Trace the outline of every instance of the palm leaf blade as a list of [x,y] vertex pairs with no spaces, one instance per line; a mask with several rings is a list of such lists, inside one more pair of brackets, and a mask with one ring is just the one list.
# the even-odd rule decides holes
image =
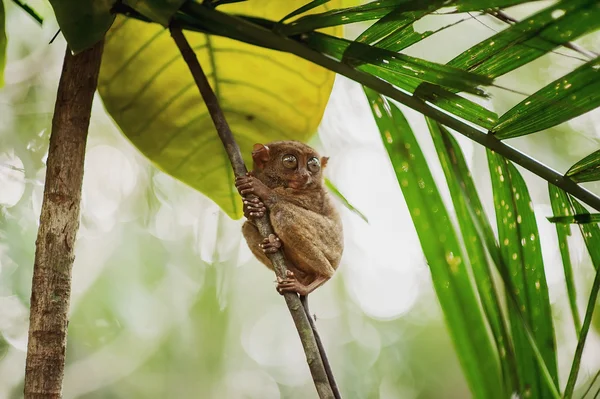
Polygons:
[[368,218],[358,209],[349,202],[346,198],[339,190],[336,185],[327,178],[325,178],[325,184],[332,194],[340,200],[345,207],[357,215],[363,220],[368,223]]
[[[556,228],[558,240],[563,266],[567,291],[576,334],[579,334],[581,327],[581,321],[577,305],[577,295],[574,281],[569,249],[567,241],[567,237],[572,233],[569,225],[557,224]],[[567,194],[552,184],[549,184],[549,194],[554,217],[563,218],[573,218],[573,214]]]
[[575,164],[567,171],[566,175],[570,177],[575,181],[580,182],[586,182],[598,180],[600,179],[600,150],[598,150],[579,161]]
[[[505,323],[499,297],[493,282],[492,271],[487,258],[483,243],[475,223],[470,214],[471,205],[481,214],[483,210],[476,189],[460,147],[451,134],[435,121],[428,119],[427,121],[450,191],[453,203],[456,210],[464,243],[473,272],[485,314],[495,339],[498,352],[502,354],[500,361],[504,375],[507,392],[517,392],[519,387],[515,355],[508,329]],[[471,203],[466,202],[468,197]]]
[[587,33],[594,31],[600,27],[600,8],[596,2],[592,0],[561,1],[560,2],[515,24],[470,48],[453,59],[447,64],[495,77],[505,74],[547,53],[557,47]]
[[498,122],[492,131],[499,139],[516,137],[536,132],[559,124],[600,106],[600,56],[551,83],[530,96],[501,116]]
[[441,4],[440,0],[427,0],[423,1],[409,0],[381,0],[342,9],[336,9],[320,13],[308,15],[300,18],[288,24],[282,31],[288,35],[293,35],[327,27],[347,24],[372,20],[381,18],[392,12],[415,10],[426,7],[430,4]]
[[504,261],[508,266],[519,309],[515,309],[513,303],[509,301],[509,315],[523,392],[530,393],[532,397],[550,397],[551,393],[548,386],[541,379],[542,372],[535,360],[535,355],[527,342],[527,334],[517,314],[519,310],[525,317],[525,321],[532,330],[535,341],[555,385],[558,379],[557,374],[556,350],[548,292],[541,254],[538,231],[527,187],[516,168],[501,156],[488,151],[488,160],[493,188],[500,247]]
[[421,83],[414,92],[414,96],[423,99],[452,114],[487,129],[491,129],[497,122],[498,118],[497,114],[478,104],[441,87],[427,83]]
[[495,353],[491,343],[464,264],[462,253],[457,237],[444,205],[416,140],[405,118],[397,107],[388,103],[378,94],[369,89],[365,89],[384,143],[396,172],[399,183],[404,195],[431,271],[433,282],[457,349],[458,355],[473,393],[478,398],[494,398],[500,395],[499,371]]
[[373,65],[399,76],[428,82],[451,88],[476,94],[483,94],[478,86],[491,84],[492,80],[488,77],[468,72],[455,68],[400,54],[390,51],[350,41],[319,33],[306,34],[304,42],[313,49],[339,59],[345,58],[345,51],[353,42],[358,51],[352,53],[358,61]]
[[[378,42],[375,46],[397,52],[407,47],[415,42],[414,37],[416,33],[413,27],[413,23],[437,7],[433,6],[429,9],[420,11],[407,12],[403,10],[395,10],[391,12],[367,29],[357,37],[356,42],[371,44]],[[425,38],[419,34],[419,40]]]
[[382,18],[391,12],[431,10],[442,6],[454,6],[457,12],[465,12],[483,9],[487,9],[510,6],[526,2],[525,0],[474,0],[465,2],[459,1],[454,1],[446,2],[438,0],[377,0],[361,5],[340,9],[336,9],[325,12],[308,15],[298,19],[290,24],[282,31],[288,35],[303,33],[322,28],[347,24],[372,20]]

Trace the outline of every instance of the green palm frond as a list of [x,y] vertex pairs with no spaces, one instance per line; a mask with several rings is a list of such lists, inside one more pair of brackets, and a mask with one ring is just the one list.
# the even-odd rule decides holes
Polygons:
[[[485,95],[484,87],[494,84],[492,79],[524,65],[562,45],[570,45],[569,41],[597,30],[600,26],[600,8],[595,1],[564,1],[546,8],[521,22],[513,25],[456,56],[447,66],[397,53],[393,50],[427,39],[430,35],[415,36],[412,24],[424,16],[446,11],[454,13],[472,11],[496,13],[498,8],[525,2],[519,1],[474,1],[445,4],[435,1],[390,1],[372,2],[357,6],[301,16],[288,22],[233,15],[193,2],[185,3],[173,19],[184,28],[227,37],[260,46],[289,52],[350,78],[415,110],[472,139],[552,183],[600,211],[600,198],[578,185],[576,179],[560,174],[502,142],[504,138],[531,133],[560,124],[600,105],[597,84],[600,73],[597,59],[591,60],[524,100],[507,113],[499,117],[492,111],[457,93],[464,92]],[[337,38],[315,31],[323,27],[346,24],[359,21],[374,21],[373,25],[354,41]],[[311,10],[306,6],[296,16]],[[556,90],[556,82],[567,82]],[[552,112],[530,112],[541,109]],[[135,16],[135,9],[128,13]]]

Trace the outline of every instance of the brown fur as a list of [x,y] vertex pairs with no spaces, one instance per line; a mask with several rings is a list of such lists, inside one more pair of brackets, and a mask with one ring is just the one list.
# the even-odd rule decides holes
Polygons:
[[[320,277],[330,279],[339,265],[343,249],[343,233],[341,220],[324,185],[322,171],[327,162],[327,158],[321,158],[315,150],[305,144],[294,141],[281,141],[267,144],[266,148],[259,145],[255,146],[253,175],[270,189],[267,198],[262,198],[268,211],[269,217],[275,233],[280,238],[289,269],[294,272],[299,282],[308,285]],[[252,221],[248,219],[243,226],[243,233],[251,250],[256,257],[269,268],[274,269],[270,261],[259,246],[263,239]],[[298,168],[294,170],[284,168],[281,159],[286,154],[297,156]],[[307,162],[310,157],[315,157],[321,161],[321,169],[315,173],[306,169]],[[293,188],[289,185],[297,186],[297,181],[303,181],[302,188]]]

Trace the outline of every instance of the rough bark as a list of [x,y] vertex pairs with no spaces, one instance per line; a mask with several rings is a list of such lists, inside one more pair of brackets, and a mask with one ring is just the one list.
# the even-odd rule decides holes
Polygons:
[[[236,176],[244,176],[247,170],[241,155],[240,149],[235,140],[216,97],[197,59],[196,55],[179,27],[171,26],[171,34],[190,70],[212,118],[218,134],[225,148]],[[285,293],[284,297],[300,337],[315,386],[320,398],[335,399],[311,326],[297,293]],[[278,276],[286,277],[286,270],[285,259],[281,250],[268,256]],[[267,215],[255,221],[257,228],[263,237],[267,237],[274,232]]]
[[44,193],[37,239],[32,284],[30,319],[24,390],[25,399],[42,398],[60,398],[62,394],[62,382],[64,371],[71,286],[71,272],[74,260],[74,244],[79,225],[80,204],[86,142],[93,98],[96,89],[104,41],[85,51],[73,56],[67,48],[59,84],[52,123]]

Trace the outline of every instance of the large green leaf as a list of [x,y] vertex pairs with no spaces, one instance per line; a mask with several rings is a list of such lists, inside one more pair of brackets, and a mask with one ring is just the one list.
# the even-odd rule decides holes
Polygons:
[[600,105],[600,56],[546,86],[534,94],[530,96],[501,116],[497,124],[492,131],[499,139],[503,139],[520,136],[536,132],[559,124],[593,109]]
[[[502,354],[500,360],[505,380],[505,392],[518,392],[519,387],[515,354],[504,318],[499,295],[494,284],[490,260],[487,256],[484,245],[471,214],[470,207],[475,207],[481,214],[483,210],[471,175],[459,145],[449,132],[436,122],[428,118],[427,121],[450,192],[463,238],[464,245],[468,255],[468,260],[472,270],[485,314],[492,331],[498,352]],[[466,202],[469,197],[470,203]]]
[[555,339],[552,318],[537,226],[530,197],[526,186],[520,174],[512,164],[497,154],[488,150],[488,160],[493,189],[500,247],[504,263],[508,265],[510,277],[519,309],[515,309],[515,303],[508,301],[509,316],[518,364],[522,392],[528,397],[544,398],[553,396],[551,390],[541,378],[542,372],[535,360],[535,355],[528,341],[527,333],[517,312],[519,310],[525,316],[525,321],[532,331],[535,341],[555,385],[558,385]]
[[587,182],[591,181],[600,180],[600,150],[598,150],[579,161],[575,164],[567,171],[566,176],[568,176],[572,179],[577,182]]
[[[202,192],[213,200],[232,218],[241,218],[241,201],[233,185],[233,176],[229,161],[190,73],[171,38],[168,31],[157,25],[119,17],[107,35],[99,83],[99,90],[107,110],[131,142],[159,168]],[[211,36],[194,32],[184,32],[200,61],[218,98],[247,163],[251,165],[250,155],[253,143],[287,139],[306,141],[314,134],[322,116],[333,84],[334,74],[316,65],[288,54],[253,46],[226,38]],[[247,2],[227,5],[227,11],[270,18],[277,20],[302,4],[302,0],[275,3],[264,0],[254,0]],[[340,28],[330,33],[338,34]]]
[[456,232],[429,170],[428,166],[411,129],[403,115],[398,108],[370,89],[365,89],[384,144],[396,173],[398,181],[403,193],[431,272],[433,283],[456,347],[458,356],[473,394],[477,398],[502,398],[502,390],[497,355],[493,349],[469,275]]
[[[579,334],[581,327],[581,320],[577,306],[577,295],[574,281],[569,249],[567,240],[567,236],[571,235],[571,229],[569,225],[557,224],[556,226],[558,242],[562,260],[568,297],[575,328],[576,334]],[[569,199],[566,193],[555,186],[549,183],[549,194],[554,217],[563,218],[574,218]]]
[[52,6],[62,33],[67,41],[71,50],[76,53],[84,50],[92,46],[103,38],[116,17],[110,12],[115,0],[81,0],[77,1],[67,0],[49,0]]
[[[600,227],[595,223],[593,224],[583,224],[579,226],[592,261],[593,266],[596,270],[596,275],[592,285],[581,331],[579,335],[578,344],[575,351],[573,363],[571,369],[565,390],[564,399],[571,399],[578,374],[587,336],[592,320],[594,311],[600,290]],[[573,213],[582,214],[589,212],[576,200],[572,197]]]
[[515,69],[547,53],[556,47],[575,39],[600,27],[600,6],[596,0],[569,0],[559,2],[517,23],[470,48],[453,59],[447,64],[457,67],[495,77],[499,76]]
[[7,40],[5,30],[5,12],[2,0],[0,2],[0,89],[4,84],[4,70],[6,62],[6,42]]
[[[76,53],[89,48],[103,38],[111,26],[115,18],[112,8],[118,2],[114,0],[82,0],[78,1],[64,0],[49,0],[53,8],[60,27],[72,51]],[[124,0],[123,4],[130,7],[151,20],[166,26],[172,17],[186,0]]]

